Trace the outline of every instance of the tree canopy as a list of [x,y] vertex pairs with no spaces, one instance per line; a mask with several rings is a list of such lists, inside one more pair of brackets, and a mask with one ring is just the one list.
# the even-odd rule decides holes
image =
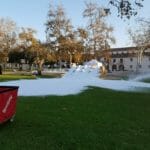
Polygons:
[[[122,18],[124,17],[128,19],[129,19],[133,16],[136,16],[138,13],[138,9],[143,7],[143,4],[142,4],[144,0],[109,0],[109,4],[117,8],[118,14],[118,16]],[[109,13],[110,9],[105,9],[107,13],[108,11]]]

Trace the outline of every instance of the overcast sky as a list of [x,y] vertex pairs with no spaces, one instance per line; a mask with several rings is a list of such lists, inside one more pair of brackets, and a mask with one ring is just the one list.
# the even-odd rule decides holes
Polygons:
[[[85,3],[84,5],[85,0],[1,0],[0,3],[0,17],[9,17],[16,22],[19,27],[29,27],[33,28],[37,30],[37,38],[41,40],[41,41],[45,41],[45,27],[44,23],[46,22],[48,10],[49,8],[49,4],[52,3],[56,5],[60,3],[64,6],[66,12],[69,19],[70,18],[72,22],[72,24],[76,27],[80,26],[84,27],[86,22],[86,20],[82,18],[82,13],[85,7]],[[114,27],[114,31],[113,35],[115,36],[116,40],[116,44],[111,46],[114,47],[118,47],[131,46],[131,42],[129,41],[129,37],[127,33],[128,28],[135,28],[136,24],[135,22],[135,18],[133,18],[129,20],[124,21],[117,17],[117,9],[116,11],[115,8],[112,10],[112,14],[108,19],[108,24],[110,24]],[[145,0],[143,4],[144,4],[144,8],[140,9],[138,15],[140,17],[150,18],[150,0]],[[108,6],[108,3],[104,0],[97,0],[97,2],[103,6]],[[95,0],[90,1],[95,2]]]

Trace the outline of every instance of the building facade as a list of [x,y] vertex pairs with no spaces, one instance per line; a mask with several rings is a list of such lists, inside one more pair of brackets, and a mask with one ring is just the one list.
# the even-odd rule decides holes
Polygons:
[[[109,51],[109,55],[111,56],[109,62],[108,67],[110,72],[111,71],[126,71],[139,72],[143,73],[146,72],[150,72],[150,48],[148,48],[143,51],[134,47],[126,47],[122,48],[114,48]],[[105,58],[101,58],[103,59],[101,60],[105,62]]]

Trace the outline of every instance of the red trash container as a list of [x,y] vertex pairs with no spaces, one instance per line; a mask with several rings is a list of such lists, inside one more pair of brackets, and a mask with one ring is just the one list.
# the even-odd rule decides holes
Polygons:
[[7,120],[11,120],[14,116],[16,112],[16,104],[17,100],[18,88],[20,87],[14,86],[0,86],[0,124],[7,121]]

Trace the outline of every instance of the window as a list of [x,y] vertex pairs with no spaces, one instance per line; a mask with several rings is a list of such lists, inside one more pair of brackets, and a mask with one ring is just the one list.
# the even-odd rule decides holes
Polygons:
[[116,59],[113,59],[113,63],[117,62],[116,61]]
[[123,63],[123,59],[120,59],[120,63]]
[[124,71],[124,65],[120,64],[122,65],[119,65],[119,71]]
[[133,58],[130,58],[130,61],[133,61]]
[[117,67],[114,63],[112,66],[112,71],[116,71],[117,69]]
[[134,68],[132,67],[134,66],[130,65],[130,69]]
[[142,65],[139,65],[139,68],[142,68]]

